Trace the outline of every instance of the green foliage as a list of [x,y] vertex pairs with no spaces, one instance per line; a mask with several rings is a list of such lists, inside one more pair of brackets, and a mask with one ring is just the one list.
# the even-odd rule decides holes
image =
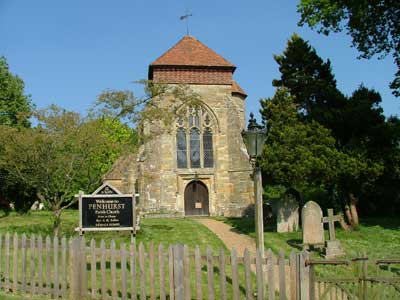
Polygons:
[[337,177],[338,173],[341,156],[335,147],[335,140],[327,129],[323,127],[315,121],[307,122],[302,121],[297,112],[297,108],[292,97],[287,89],[283,88],[279,88],[273,98],[261,100],[261,113],[264,119],[268,121],[268,139],[265,145],[264,152],[261,164],[268,181],[274,184],[278,184],[299,189],[307,185],[327,182]]
[[4,57],[0,57],[0,125],[17,126],[22,126],[27,127],[30,125],[29,118],[31,114],[32,106],[30,97],[24,94],[24,82],[19,77],[14,75],[9,71],[9,67]]
[[[142,80],[137,83],[144,85],[145,96],[141,97],[135,96],[131,91],[107,90],[100,94],[92,110],[93,114],[98,116],[121,120],[139,128],[143,128],[149,123],[163,125],[157,128],[158,133],[162,132],[163,128],[170,128],[175,119],[184,112],[180,108],[184,106],[189,106],[193,107],[201,105],[201,99],[199,95],[195,93],[186,85],[176,85],[174,86]],[[153,138],[154,134],[142,130],[140,138]]]
[[[386,119],[380,106],[381,98],[380,93],[360,85],[350,97],[345,97],[337,88],[329,60],[325,63],[309,44],[295,34],[289,41],[283,54],[275,56],[282,77],[272,83],[276,86],[288,88],[286,95],[277,92],[281,100],[269,101],[262,100],[262,114],[270,129],[270,139],[280,141],[274,145],[269,140],[266,147],[270,158],[264,164],[270,168],[268,172],[272,182],[296,188],[312,197],[320,198],[320,203],[338,207],[346,205],[353,196],[360,200],[360,204],[366,213],[376,212],[380,209],[374,202],[385,194],[385,203],[392,207],[400,201],[400,188],[388,187],[388,183],[398,183],[398,173],[392,168],[397,162],[398,147],[400,140],[398,118]],[[282,99],[292,97],[291,103]],[[271,104],[275,102],[282,102],[281,106]],[[318,193],[307,193],[312,190],[318,191]],[[278,129],[280,135],[273,132]],[[330,139],[324,138],[330,135]]]
[[351,1],[335,0],[300,0],[298,7],[298,11],[301,15],[300,25],[308,24],[312,28],[317,28],[318,32],[322,33],[327,35],[332,32],[338,32],[345,29],[352,39],[352,43],[360,52],[362,58],[370,58],[377,54],[384,56],[391,53],[398,68],[394,81],[389,85],[393,90],[393,95],[400,96],[400,2],[397,0],[355,0]]
[[299,105],[299,112],[303,115],[305,119],[317,121],[322,125],[332,130],[334,137],[343,129],[340,127],[342,115],[341,112],[344,108],[346,104],[346,100],[344,96],[336,87],[336,81],[332,72],[330,60],[325,62],[318,56],[315,50],[309,44],[295,33],[288,41],[287,46],[282,55],[275,55],[275,59],[278,64],[281,75],[280,79],[273,80],[273,85],[277,87],[283,86],[289,89],[291,95],[294,96],[294,102]]
[[377,135],[375,138],[376,142],[373,144],[377,146],[374,150],[373,155],[379,158],[382,163],[383,171],[381,175],[376,181],[373,186],[369,187],[368,192],[364,195],[368,200],[365,204],[364,210],[369,212],[371,211],[378,212],[382,215],[389,216],[397,216],[400,212],[400,129],[400,120],[396,117],[390,117],[383,125],[378,127]]
[[[30,125],[29,118],[31,115],[32,104],[29,96],[24,95],[24,83],[19,77],[14,75],[10,72],[9,67],[4,57],[0,57],[0,126],[23,127],[29,127]],[[9,204],[7,198],[11,195],[21,200],[15,203],[15,208],[20,211],[26,211],[30,206],[33,190],[21,188],[19,182],[7,180],[8,172],[0,167],[0,208],[6,212],[10,210]],[[2,145],[0,145],[0,160],[2,155]]]
[[[121,124],[117,120],[97,119],[83,119],[79,114],[71,112],[53,106],[48,109],[35,112],[38,124],[36,128],[14,128],[7,126],[0,126],[0,137],[3,142],[2,147],[2,155],[0,159],[0,168],[7,172],[7,181],[17,183],[20,190],[33,191],[55,213],[55,222],[59,222],[59,215],[61,211],[73,204],[75,200],[73,196],[80,190],[91,192],[98,186],[104,174],[124,151],[134,149],[133,145],[134,139],[132,130]],[[59,225],[55,223],[55,228]]]
[[[91,192],[96,188],[105,174],[119,157],[127,155],[137,150],[139,133],[141,139],[152,138],[162,133],[161,129],[170,125],[182,111],[180,108],[186,105],[195,106],[201,103],[200,97],[187,87],[182,85],[170,86],[144,81],[146,96],[139,98],[129,91],[108,90],[102,93],[98,98],[88,117],[84,118],[76,113],[67,111],[55,106],[35,112],[37,123],[36,128],[13,128],[9,126],[0,126],[0,137],[4,143],[1,150],[3,154],[0,158],[0,167],[11,190],[12,183],[17,183],[16,190],[33,191],[29,198],[30,202],[21,198],[24,204],[31,203],[37,196],[54,212],[54,227],[56,231],[59,226],[61,212],[75,203],[74,195],[80,190]],[[160,124],[154,132],[147,132],[150,123]],[[131,129],[128,125],[137,125],[139,132]]]

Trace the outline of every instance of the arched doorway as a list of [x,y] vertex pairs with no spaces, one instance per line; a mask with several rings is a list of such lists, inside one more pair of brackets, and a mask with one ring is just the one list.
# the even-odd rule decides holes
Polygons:
[[185,215],[209,215],[209,195],[207,187],[200,181],[191,181],[186,187],[184,195],[185,207]]

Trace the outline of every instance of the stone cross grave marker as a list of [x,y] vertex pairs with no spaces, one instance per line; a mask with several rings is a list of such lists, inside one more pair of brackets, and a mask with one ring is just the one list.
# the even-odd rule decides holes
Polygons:
[[340,241],[336,240],[334,222],[339,222],[340,220],[340,216],[338,215],[334,215],[334,213],[333,209],[328,209],[328,216],[322,218],[322,222],[324,223],[328,223],[329,229],[329,239],[326,243],[325,254],[326,252],[326,258],[334,258],[338,256],[340,256],[344,254],[344,252],[341,246]]
[[299,207],[298,202],[292,194],[287,194],[282,197],[278,204],[277,213],[277,232],[292,232],[298,230],[299,220]]
[[320,206],[316,202],[312,201],[308,201],[304,206],[302,210],[302,217],[303,239],[303,244],[308,245],[319,245],[324,244],[325,241],[324,237],[324,233],[322,219],[323,215]]
[[323,223],[328,223],[329,231],[329,240],[333,241],[336,240],[334,222],[339,222],[340,220],[340,216],[338,215],[334,215],[333,209],[328,209],[328,215],[327,217],[323,217],[322,220]]

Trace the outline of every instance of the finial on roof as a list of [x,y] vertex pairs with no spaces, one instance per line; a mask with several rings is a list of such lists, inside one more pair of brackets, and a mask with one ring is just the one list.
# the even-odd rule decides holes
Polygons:
[[186,23],[187,35],[189,35],[189,24],[188,26],[189,17],[193,16],[193,15],[191,12],[190,14],[188,10],[186,10],[186,14],[180,17],[180,20],[186,20]]
[[257,123],[256,119],[254,118],[254,114],[252,111],[250,114],[250,118],[248,124],[248,130],[254,130],[258,128],[260,126]]

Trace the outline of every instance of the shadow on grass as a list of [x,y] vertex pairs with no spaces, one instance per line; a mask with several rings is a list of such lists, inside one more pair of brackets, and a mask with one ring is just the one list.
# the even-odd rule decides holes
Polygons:
[[154,229],[164,231],[170,231],[174,229],[174,227],[163,224],[155,224],[151,225],[147,225],[145,226],[149,229]]
[[386,229],[400,230],[400,218],[393,218],[387,217],[389,218],[379,217],[365,217],[360,220],[360,225],[367,227],[370,227],[379,226]]
[[285,242],[290,246],[299,250],[302,250],[303,248],[302,240],[300,239],[290,239]]
[[392,272],[396,276],[400,276],[400,267],[395,267],[387,265],[383,265],[379,266],[380,269],[385,271]]
[[27,235],[33,234],[37,235],[41,235],[42,237],[49,236],[53,236],[53,228],[50,226],[46,224],[34,224],[32,225],[20,226],[16,226],[12,225],[7,227],[6,231],[11,233],[15,233],[15,232],[19,234],[25,233]]
[[[249,235],[251,235],[255,233],[255,222],[254,217],[244,217],[240,218],[229,217],[221,220],[232,227],[232,231]],[[272,223],[265,223],[264,221],[264,231],[267,232],[276,232],[276,224]]]

